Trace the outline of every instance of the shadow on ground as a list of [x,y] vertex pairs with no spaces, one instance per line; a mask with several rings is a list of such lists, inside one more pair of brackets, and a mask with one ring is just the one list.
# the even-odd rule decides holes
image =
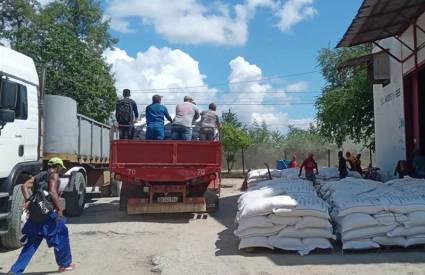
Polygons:
[[100,200],[94,199],[89,203],[87,205],[82,216],[78,217],[68,218],[68,224],[93,224],[104,223],[127,222],[140,222],[173,223],[188,223],[192,219],[199,219],[199,215],[191,213],[150,214],[136,215],[127,215],[127,213],[123,211],[119,211],[119,198],[111,200]]
[[221,211],[212,217],[224,225],[226,229],[219,233],[215,244],[217,249],[215,256],[233,256],[238,255],[251,258],[262,258],[267,257],[277,265],[282,266],[317,265],[353,265],[357,264],[408,263],[425,263],[425,253],[424,246],[420,246],[406,249],[401,248],[393,249],[386,249],[346,252],[342,252],[341,246],[337,243],[334,250],[313,251],[310,255],[304,256],[300,256],[293,252],[280,250],[257,249],[253,252],[249,253],[238,250],[238,238],[233,233],[234,229],[234,220],[237,209],[237,202],[239,195],[224,197],[220,198],[220,205]]

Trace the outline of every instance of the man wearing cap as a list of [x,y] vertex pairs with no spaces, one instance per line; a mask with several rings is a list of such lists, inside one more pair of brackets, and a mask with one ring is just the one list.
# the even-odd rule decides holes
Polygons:
[[54,251],[56,262],[59,267],[59,272],[70,271],[76,267],[72,262],[68,230],[65,224],[65,218],[63,218],[63,210],[59,203],[59,175],[61,170],[65,168],[63,161],[59,158],[55,157],[48,161],[48,170],[42,172],[28,180],[22,185],[22,191],[25,202],[24,207],[31,210],[30,203],[30,192],[33,194],[41,189],[45,193],[46,200],[50,201],[53,209],[46,214],[42,221],[37,220],[32,216],[31,211],[29,217],[22,230],[23,237],[21,241],[25,244],[16,262],[11,268],[9,274],[22,274],[44,238],[49,247],[54,247]]
[[171,118],[166,107],[161,104],[162,97],[158,95],[154,95],[152,98],[152,104],[146,107],[146,119],[147,123],[146,140],[165,140],[164,116],[169,122],[173,122]]
[[192,126],[193,122],[199,118],[200,114],[198,107],[194,104],[193,99],[189,96],[184,96],[184,102],[177,105],[176,108],[176,115],[173,122],[172,129],[171,138],[174,140],[186,140],[190,141],[192,138]]

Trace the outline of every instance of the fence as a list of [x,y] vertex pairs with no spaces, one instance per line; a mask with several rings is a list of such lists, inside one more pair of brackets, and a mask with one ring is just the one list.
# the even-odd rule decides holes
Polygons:
[[[294,154],[297,158],[297,161],[300,165],[303,160],[310,152],[314,154],[319,167],[336,167],[338,164],[338,159],[337,155],[339,150],[336,146],[327,146],[312,148],[307,145],[297,148],[277,148],[267,144],[252,145],[244,152],[245,164],[245,170],[263,168],[265,167],[264,163],[269,164],[270,168],[275,168],[277,159],[291,159]],[[358,146],[350,144],[351,145],[344,145],[342,150],[345,152],[349,151],[354,154],[361,153],[362,155],[361,161],[363,167],[367,167],[371,161],[371,155],[369,151]],[[235,162],[232,170],[243,170],[242,159],[242,152],[238,152],[235,157]],[[225,155],[223,154],[222,166],[224,171],[228,170]],[[372,164],[374,161],[374,156],[372,153]]]

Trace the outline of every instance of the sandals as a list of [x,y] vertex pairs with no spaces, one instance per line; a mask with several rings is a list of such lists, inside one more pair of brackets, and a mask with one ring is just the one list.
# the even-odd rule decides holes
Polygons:
[[75,264],[71,263],[73,264],[71,264],[67,267],[59,267],[59,268],[58,272],[61,273],[69,271],[73,271],[75,268]]

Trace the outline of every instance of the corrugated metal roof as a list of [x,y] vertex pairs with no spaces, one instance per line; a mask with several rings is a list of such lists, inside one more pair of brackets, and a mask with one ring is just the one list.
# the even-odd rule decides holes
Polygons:
[[364,0],[356,16],[337,47],[349,47],[386,38],[400,34],[412,24],[414,19],[421,15],[425,10],[425,0]]

